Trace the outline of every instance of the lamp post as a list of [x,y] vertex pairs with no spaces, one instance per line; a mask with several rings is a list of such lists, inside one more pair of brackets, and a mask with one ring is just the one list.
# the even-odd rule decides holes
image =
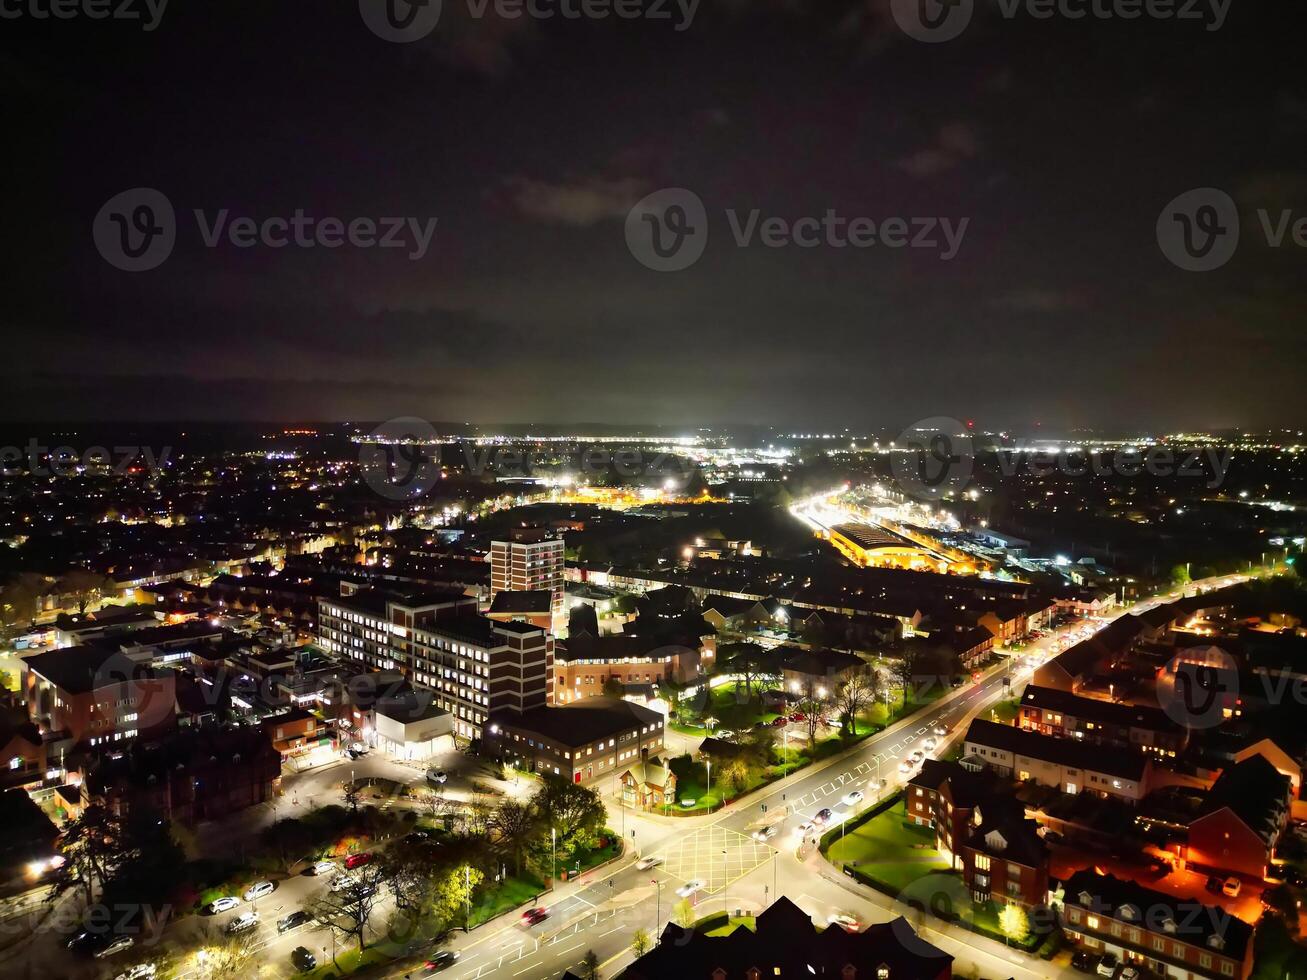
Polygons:
[[465,864],[465,933],[470,932],[470,865]]
[[659,940],[660,936],[661,906],[661,892],[662,882],[656,879],[651,879],[651,884],[655,885],[656,889],[656,910],[654,936],[656,944]]
[[724,847],[722,851],[723,861],[723,910],[727,915],[729,921],[728,902],[727,858],[727,851]]
[[556,859],[556,828],[551,826],[551,866],[552,870],[551,877],[551,881],[555,880],[557,876]]
[[711,792],[712,785],[711,780],[711,760],[710,758],[706,760],[707,774],[707,785],[706,794],[708,798],[708,812],[710,815],[712,811]]

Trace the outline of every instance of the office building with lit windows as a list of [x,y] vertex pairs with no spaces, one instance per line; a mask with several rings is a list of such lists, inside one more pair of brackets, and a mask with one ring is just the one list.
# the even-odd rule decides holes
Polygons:
[[543,529],[526,528],[516,531],[511,540],[492,541],[490,555],[492,600],[502,592],[524,592],[547,591],[551,594],[551,612],[554,617],[562,616],[564,591],[564,543],[561,537],[549,537]]
[[378,671],[400,671],[413,685],[433,691],[435,704],[453,715],[453,734],[462,739],[480,738],[488,714],[498,711],[524,712],[546,704],[550,697],[553,639],[548,631],[529,623],[492,621],[478,613],[476,600],[460,593],[438,592],[398,595],[371,590],[348,596],[319,600],[319,642],[325,651]]

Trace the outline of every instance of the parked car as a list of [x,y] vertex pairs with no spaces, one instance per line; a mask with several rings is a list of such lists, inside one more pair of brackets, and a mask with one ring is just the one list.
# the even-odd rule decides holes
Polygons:
[[641,871],[649,869],[661,863],[663,858],[655,856],[647,856],[639,860],[636,864],[636,868]]
[[846,806],[853,807],[860,803],[864,798],[864,794],[858,790],[853,790],[848,793],[842,798],[841,803]]
[[448,968],[457,962],[460,957],[459,951],[446,950],[438,953],[424,963],[424,969],[433,972],[437,972]]
[[1118,958],[1115,953],[1107,952],[1102,955],[1097,964],[1096,970],[1097,976],[1108,978],[1113,978],[1115,974],[1118,964]]
[[1241,880],[1235,877],[1227,877],[1222,884],[1222,891],[1225,896],[1232,897],[1238,897],[1241,891],[1242,885]]
[[1207,891],[1214,894],[1221,894],[1223,887],[1223,882],[1221,878],[1213,875],[1208,877],[1205,886]]
[[94,952],[95,958],[105,958],[132,948],[135,944],[135,939],[131,936],[121,935],[110,937],[106,944]]
[[1131,966],[1124,966],[1119,975],[1118,980],[1140,980],[1141,974],[1138,968]]
[[925,753],[921,750],[916,750],[911,753],[910,759],[911,759],[913,763],[921,763],[925,757]]
[[782,715],[773,720],[771,724],[774,727],[784,727],[787,723],[788,719]]
[[924,750],[928,752],[932,751],[937,747],[938,743],[936,738],[932,736],[929,736],[924,739],[923,746]]
[[338,866],[334,862],[326,860],[319,860],[312,866],[312,874],[316,876],[325,876],[333,874],[338,870]]
[[73,952],[85,954],[93,953],[105,944],[106,940],[103,933],[83,929],[66,942],[66,948]]
[[259,920],[259,916],[257,912],[250,911],[245,912],[231,920],[226,927],[229,934],[236,934],[250,930],[257,926]]
[[1081,949],[1074,952],[1071,959],[1071,964],[1072,968],[1078,971],[1091,974],[1096,972],[1096,957],[1091,952]]
[[274,883],[265,880],[257,882],[248,888],[243,895],[245,901],[250,902],[270,894],[274,891],[275,887]]
[[343,873],[336,877],[331,886],[331,892],[340,892],[357,885],[358,881],[356,877],[347,873]]
[[427,781],[434,784],[443,784],[447,782],[448,778],[448,774],[444,770],[428,769],[426,774]]
[[806,715],[802,712],[798,712],[796,711],[789,716],[789,720],[794,723],[799,723],[807,721]]
[[284,933],[303,925],[307,924],[312,921],[312,915],[304,910],[296,910],[278,920],[276,924],[278,933]]
[[833,813],[830,808],[823,808],[814,815],[813,821],[818,827],[823,826],[831,819]]
[[549,910],[545,907],[534,907],[523,913],[522,919],[528,927],[533,926],[545,920],[549,914]]
[[157,972],[157,966],[153,963],[140,963],[130,968],[126,971],[118,975],[114,980],[153,980]]
[[914,765],[910,759],[906,759],[899,763],[899,773],[905,775],[910,773],[914,770]]
[[757,829],[752,835],[753,839],[760,842],[765,842],[775,836],[778,831],[778,827],[773,825]]
[[688,898],[704,887],[704,882],[698,879],[692,879],[676,889],[676,893],[679,897]]
[[240,903],[240,899],[234,896],[225,896],[212,901],[207,908],[210,914],[219,914],[238,907]]
[[828,921],[830,925],[838,926],[848,932],[855,933],[859,931],[861,925],[858,919],[851,914],[838,912],[831,915]]
[[344,865],[347,870],[352,870],[369,864],[373,859],[373,854],[370,852],[360,852],[346,857]]
[[308,948],[303,946],[298,946],[291,953],[291,963],[298,972],[308,972],[315,969],[317,964],[315,955]]

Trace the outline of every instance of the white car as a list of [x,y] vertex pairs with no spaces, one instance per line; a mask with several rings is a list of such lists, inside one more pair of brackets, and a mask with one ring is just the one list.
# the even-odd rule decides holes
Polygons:
[[812,819],[799,824],[798,830],[801,834],[806,836],[809,833],[817,829],[817,825]]
[[246,931],[257,926],[259,920],[259,916],[257,912],[250,911],[241,914],[230,921],[227,926],[227,933],[234,934]]
[[353,876],[349,874],[342,874],[335,879],[331,886],[331,892],[341,892],[357,884],[357,879]]
[[923,761],[925,757],[925,753],[921,750],[915,750],[910,757],[913,763],[919,763]]
[[944,736],[948,734],[949,730],[947,726],[943,724],[935,725],[933,732],[935,736]]
[[857,932],[860,927],[860,922],[856,917],[850,914],[837,912],[831,915],[828,920],[829,925],[838,926],[848,932]]
[[692,879],[682,886],[676,889],[676,894],[683,898],[688,898],[704,887],[704,882],[697,879]]
[[132,967],[125,972],[118,975],[114,980],[152,980],[156,976],[157,968],[155,964],[151,963],[142,963]]
[[209,904],[208,909],[211,914],[219,914],[238,907],[240,903],[240,899],[234,896],[225,896],[217,899]]
[[1227,877],[1222,884],[1222,891],[1225,896],[1232,897],[1238,897],[1241,892],[1242,884],[1241,880],[1235,877]]
[[753,839],[759,842],[765,842],[775,836],[778,831],[778,827],[773,825],[757,829],[752,835]]
[[325,860],[319,860],[313,865],[312,874],[316,876],[327,876],[333,874],[338,870],[338,866],[334,862]]
[[845,806],[854,807],[860,803],[864,798],[864,794],[858,790],[853,790],[845,795],[840,802]]
[[114,936],[108,944],[94,953],[95,958],[105,958],[129,949],[135,945],[135,941],[133,936]]
[[914,770],[914,765],[910,759],[906,759],[901,762],[900,763],[898,768],[900,773],[905,775],[910,773]]
[[924,739],[923,746],[924,750],[928,752],[932,751],[937,747],[938,743],[936,737],[931,736]]
[[245,891],[243,897],[245,901],[250,902],[272,893],[276,886],[270,881],[258,881]]
[[636,864],[637,870],[643,871],[654,867],[662,862],[662,858],[655,856],[650,856],[640,859]]

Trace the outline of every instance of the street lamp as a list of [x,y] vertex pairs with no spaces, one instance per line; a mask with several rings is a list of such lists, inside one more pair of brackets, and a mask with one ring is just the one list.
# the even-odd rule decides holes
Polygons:
[[651,879],[651,884],[655,885],[656,889],[656,899],[655,936],[655,942],[659,942],[660,936],[661,904],[661,892],[662,882],[656,879]]
[[707,783],[706,794],[708,798],[708,812],[710,815],[712,811],[711,790],[712,785],[711,780],[711,760],[710,758],[706,760],[707,774]]
[[551,826],[551,865],[552,867],[551,882],[556,879],[557,875],[556,860],[556,828]]
[[727,864],[727,851],[724,847],[722,851],[723,859],[723,910],[728,916],[729,921],[728,902],[728,891]]

